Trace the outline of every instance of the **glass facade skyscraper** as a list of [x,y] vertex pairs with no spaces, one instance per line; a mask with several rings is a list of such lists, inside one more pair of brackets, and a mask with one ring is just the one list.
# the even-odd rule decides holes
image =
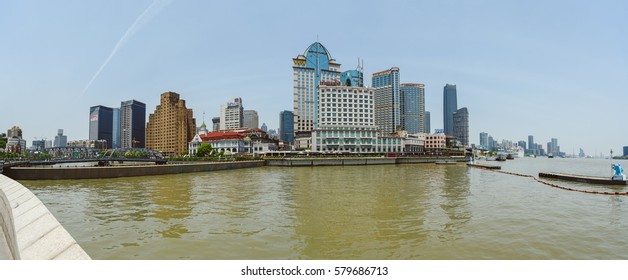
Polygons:
[[113,108],[113,113],[112,134],[112,148],[120,148],[121,146],[121,125],[120,112],[120,108]]
[[447,135],[454,135],[454,131],[453,114],[457,109],[458,111],[457,104],[457,94],[456,85],[450,84],[446,84],[443,91],[443,108],[444,116],[443,114],[444,126],[444,133]]
[[398,67],[393,67],[390,69],[378,72],[373,74],[372,79],[372,86],[374,90],[374,99],[375,123],[381,133],[388,134],[395,133],[398,128],[401,128],[400,83],[400,75]]
[[[531,151],[535,150],[536,148],[536,144],[534,143],[534,139],[533,135],[529,135],[528,138],[528,149]],[[532,153],[533,153],[533,152],[529,152]]]
[[293,93],[294,101],[294,133],[298,135],[302,135],[307,137],[311,136],[311,131],[316,128],[318,115],[318,87],[321,82],[340,82],[340,64],[336,63],[327,49],[320,42],[315,42],[308,47],[303,54],[299,55],[293,59],[293,73],[294,89]]
[[469,114],[467,109],[468,108],[464,107],[457,110],[452,114],[453,122],[453,136],[460,141],[462,145],[469,146]]
[[431,129],[431,118],[430,113],[431,112],[427,111],[425,113],[425,128],[424,133],[430,133]]
[[422,84],[408,84],[400,84],[401,105],[400,103],[401,111],[401,125],[404,130],[411,134],[422,133],[425,131],[425,86]]
[[292,111],[286,111],[281,111],[279,116],[280,120],[279,135],[280,140],[285,141],[291,144],[294,142],[294,116]]
[[363,72],[359,70],[351,70],[343,72],[342,71],[340,81],[343,85],[348,86],[359,87],[363,87],[364,85],[363,76]]
[[483,147],[484,148],[488,148],[488,133],[482,132],[480,134],[480,138],[479,145]]
[[99,105],[90,107],[89,135],[89,140],[106,140],[107,144],[107,148],[111,148],[112,143],[113,125],[113,110],[114,109]]

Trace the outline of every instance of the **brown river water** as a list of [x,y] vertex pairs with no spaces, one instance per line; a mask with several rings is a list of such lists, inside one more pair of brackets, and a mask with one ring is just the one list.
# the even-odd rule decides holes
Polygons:
[[[269,167],[172,175],[90,180],[20,181],[39,197],[93,259],[357,259],[441,259],[628,259],[628,197],[582,193],[553,188],[528,178],[468,167],[464,165],[409,164],[397,165],[327,167]],[[611,176],[610,160],[576,159],[519,158],[503,162],[480,162],[484,164],[501,165],[504,171],[535,175],[542,171],[605,176]],[[627,191],[628,187],[614,187],[555,181],[564,186],[582,189],[608,191]]]

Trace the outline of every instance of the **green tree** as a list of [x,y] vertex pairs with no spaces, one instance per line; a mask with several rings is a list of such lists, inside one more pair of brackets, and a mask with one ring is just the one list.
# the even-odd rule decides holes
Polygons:
[[196,156],[199,157],[204,157],[212,155],[214,150],[210,143],[204,143],[197,149]]
[[5,149],[7,142],[5,139],[0,137],[0,149]]

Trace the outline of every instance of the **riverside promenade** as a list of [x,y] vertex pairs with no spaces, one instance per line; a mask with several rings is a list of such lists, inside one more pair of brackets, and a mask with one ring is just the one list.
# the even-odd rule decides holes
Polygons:
[[16,180],[50,180],[95,179],[127,177],[161,175],[224,170],[259,167],[266,166],[287,167],[310,166],[341,166],[410,164],[429,163],[448,163],[465,162],[466,158],[461,156],[455,157],[442,156],[438,157],[323,157],[267,158],[263,160],[210,162],[180,162],[158,165],[133,165],[111,166],[77,166],[57,167],[53,166],[43,167],[13,167],[4,169],[4,175]]
[[266,166],[282,166],[287,167],[310,166],[345,166],[368,165],[382,165],[407,164],[430,163],[441,163],[445,162],[449,163],[466,162],[465,157],[454,157],[443,156],[439,157],[328,157],[318,158],[314,157],[292,158],[266,158]]
[[206,162],[181,163],[162,165],[144,165],[122,166],[103,166],[81,167],[12,167],[9,169],[5,169],[4,174],[5,175],[16,180],[48,180],[71,179],[93,179],[144,176],[174,174],[211,171],[245,168],[260,167],[265,165],[265,161],[261,160],[253,161]]
[[5,176],[0,174],[0,260],[51,260],[55,259],[66,260],[87,260],[91,259],[74,239],[63,227],[38,198],[34,194],[19,183]]

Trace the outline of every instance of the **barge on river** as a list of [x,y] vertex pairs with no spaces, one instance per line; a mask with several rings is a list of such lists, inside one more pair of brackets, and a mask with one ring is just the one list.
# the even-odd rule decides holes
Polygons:
[[544,178],[548,178],[564,180],[580,182],[587,183],[601,184],[612,185],[627,185],[628,180],[613,180],[612,178],[602,177],[589,176],[569,174],[541,172],[538,177]]

